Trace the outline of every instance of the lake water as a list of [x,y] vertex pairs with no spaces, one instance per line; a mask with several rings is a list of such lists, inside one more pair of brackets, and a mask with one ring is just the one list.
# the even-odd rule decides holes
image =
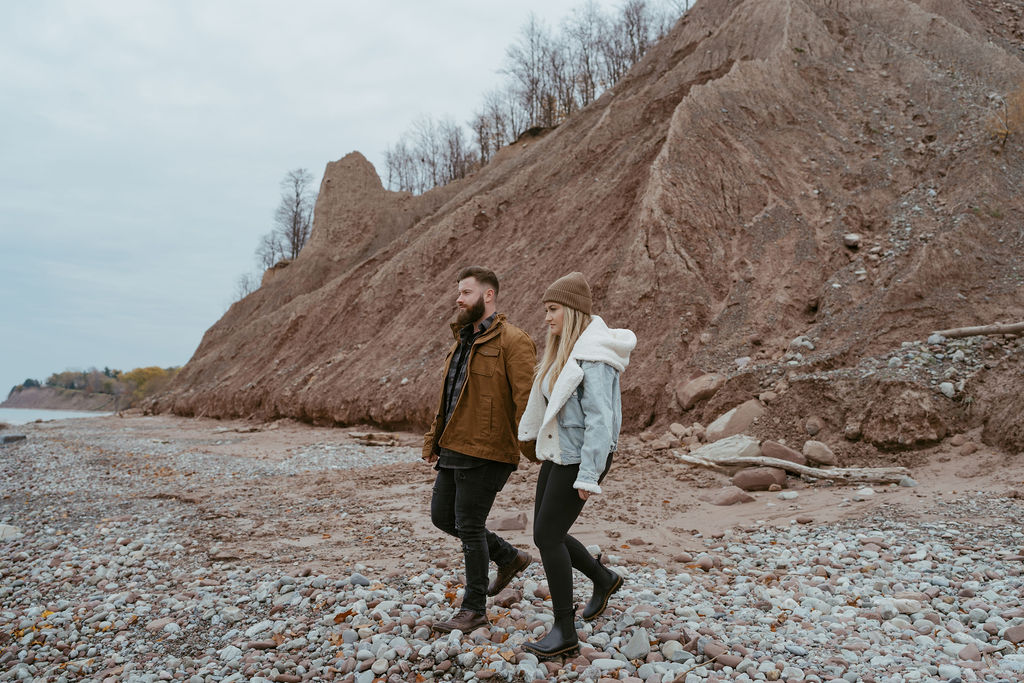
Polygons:
[[99,412],[29,409],[0,408],[0,423],[6,423],[10,425],[18,425],[30,423],[38,419],[47,420],[56,420],[104,416],[113,414],[109,412]]

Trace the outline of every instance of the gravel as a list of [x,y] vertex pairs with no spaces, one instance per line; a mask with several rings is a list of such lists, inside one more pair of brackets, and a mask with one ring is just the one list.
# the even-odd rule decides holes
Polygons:
[[[112,429],[48,428],[0,450],[0,523],[6,531],[0,545],[0,680],[348,681],[598,679],[694,683],[707,680],[868,681],[1019,681],[1024,670],[1024,603],[1019,500],[963,493],[953,500],[935,501],[925,516],[906,515],[897,507],[879,503],[866,518],[829,525],[750,525],[704,540],[706,557],[676,574],[654,566],[626,565],[609,555],[613,568],[628,577],[604,616],[593,622],[577,621],[582,655],[564,662],[542,663],[519,647],[545,631],[552,618],[540,564],[531,565],[489,608],[490,628],[433,637],[431,623],[451,617],[461,594],[459,568],[406,565],[404,572],[382,572],[369,556],[351,571],[335,574],[258,569],[232,561],[211,562],[206,552],[188,541],[188,521],[153,505],[153,496],[168,487],[158,476],[115,476],[118,467],[156,453],[165,467],[198,471],[212,480],[280,476],[289,472],[383,466],[416,457],[415,449],[317,445],[299,450],[278,461],[204,454],[201,444],[146,441]],[[590,586],[578,576],[576,591],[585,600]]]

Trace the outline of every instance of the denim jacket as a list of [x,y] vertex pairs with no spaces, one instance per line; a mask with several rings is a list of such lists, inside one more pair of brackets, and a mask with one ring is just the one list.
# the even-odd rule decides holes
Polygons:
[[580,465],[574,488],[600,493],[601,489],[597,481],[606,464],[608,454],[616,449],[621,423],[621,404],[619,376],[628,364],[630,354],[636,343],[636,336],[629,330],[609,328],[599,316],[593,316],[591,322],[578,339],[552,390],[550,399],[545,398],[540,378],[536,377],[519,428],[519,440],[536,442],[537,459],[550,460],[561,465]]
[[618,371],[608,364],[598,361],[580,361],[584,376],[582,382],[572,394],[557,415],[561,465],[581,464],[575,487],[600,493],[598,478],[604,470],[608,455],[616,450],[621,424],[621,400]]

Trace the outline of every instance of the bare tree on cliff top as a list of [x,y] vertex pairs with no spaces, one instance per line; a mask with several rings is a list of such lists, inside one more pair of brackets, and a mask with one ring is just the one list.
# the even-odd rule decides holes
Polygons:
[[314,207],[316,196],[311,187],[314,178],[306,169],[301,168],[289,171],[281,182],[282,193],[280,202],[274,214],[274,229],[263,235],[256,250],[257,263],[265,270],[272,267],[283,260],[296,258],[311,234]]
[[275,213],[275,231],[281,236],[287,258],[295,259],[311,234],[315,196],[311,188],[313,177],[305,168],[299,168],[288,172],[281,182],[282,194],[281,201]]

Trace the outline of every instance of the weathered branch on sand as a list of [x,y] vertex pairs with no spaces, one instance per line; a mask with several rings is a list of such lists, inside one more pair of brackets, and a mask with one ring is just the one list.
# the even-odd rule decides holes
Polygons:
[[762,456],[716,455],[713,459],[692,454],[683,454],[673,451],[674,456],[685,462],[721,471],[731,472],[738,466],[759,466],[780,468],[798,474],[809,477],[860,483],[898,483],[905,477],[909,476],[909,470],[902,467],[870,468],[818,468],[798,464],[785,460]]
[[1024,322],[1016,323],[994,324],[982,326],[954,328],[935,332],[937,334],[947,338],[959,338],[972,336],[1006,334],[1018,334],[1024,332]]

